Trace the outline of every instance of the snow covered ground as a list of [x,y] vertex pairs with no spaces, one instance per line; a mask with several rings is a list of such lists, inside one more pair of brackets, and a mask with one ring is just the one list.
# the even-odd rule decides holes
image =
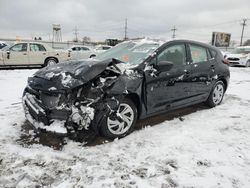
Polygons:
[[[231,82],[222,104],[214,109],[202,108],[196,112],[189,113],[181,118],[176,118],[168,120],[153,126],[148,126],[142,129],[137,130],[125,138],[94,146],[83,147],[82,143],[66,139],[67,144],[60,150],[55,150],[50,147],[39,144],[23,144],[20,140],[22,133],[21,127],[25,122],[25,118],[21,103],[22,91],[26,84],[27,77],[36,70],[0,70],[0,77],[0,187],[91,187],[95,188],[102,187],[137,187],[141,188],[156,187],[214,187],[237,188],[250,187],[250,69],[244,68],[231,68]],[[34,134],[31,130],[29,134]]]

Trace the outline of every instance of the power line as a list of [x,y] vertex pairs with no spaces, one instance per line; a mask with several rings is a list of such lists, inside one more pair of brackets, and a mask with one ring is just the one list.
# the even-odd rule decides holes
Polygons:
[[249,20],[245,18],[241,21],[243,21],[243,23],[241,23],[242,27],[242,31],[241,35],[240,46],[242,46],[242,42],[244,33],[244,29],[247,24],[245,23]]
[[177,27],[176,29],[174,25],[174,28],[170,30],[173,31],[172,39],[173,37],[173,40],[176,36],[175,32],[177,31]]

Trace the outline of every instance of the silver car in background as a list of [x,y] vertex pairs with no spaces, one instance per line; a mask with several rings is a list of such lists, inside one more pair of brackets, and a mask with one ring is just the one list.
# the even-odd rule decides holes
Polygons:
[[232,66],[241,66],[250,67],[250,46],[241,46],[243,47],[238,47],[234,49],[231,53],[224,55],[227,57],[225,57],[229,62],[231,67]]

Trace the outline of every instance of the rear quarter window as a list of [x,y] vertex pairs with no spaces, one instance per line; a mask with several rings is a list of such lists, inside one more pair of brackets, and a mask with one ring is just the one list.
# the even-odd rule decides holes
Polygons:
[[216,57],[217,53],[215,50],[211,49],[209,49],[211,57],[214,58]]

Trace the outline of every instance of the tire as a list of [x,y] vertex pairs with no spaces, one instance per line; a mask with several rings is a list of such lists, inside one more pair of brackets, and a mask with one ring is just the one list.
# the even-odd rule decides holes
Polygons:
[[97,57],[95,56],[97,55],[94,54],[90,55],[90,58]]
[[46,58],[44,65],[45,67],[48,66],[54,65],[58,63],[57,59],[53,58],[48,58],[47,60]]
[[[138,114],[137,109],[133,102],[128,98],[125,98],[120,104],[118,111],[117,109],[118,113],[114,112],[104,117],[101,123],[100,127],[100,131],[101,135],[105,137],[110,139],[121,138],[127,135],[133,131],[137,118]],[[118,114],[119,112],[119,116],[116,115]]]
[[216,82],[206,102],[207,105],[212,108],[213,107],[217,106],[218,105],[222,102],[224,96],[225,90],[225,84],[221,81],[220,80]]
[[250,60],[248,60],[246,64],[246,67],[250,67]]

